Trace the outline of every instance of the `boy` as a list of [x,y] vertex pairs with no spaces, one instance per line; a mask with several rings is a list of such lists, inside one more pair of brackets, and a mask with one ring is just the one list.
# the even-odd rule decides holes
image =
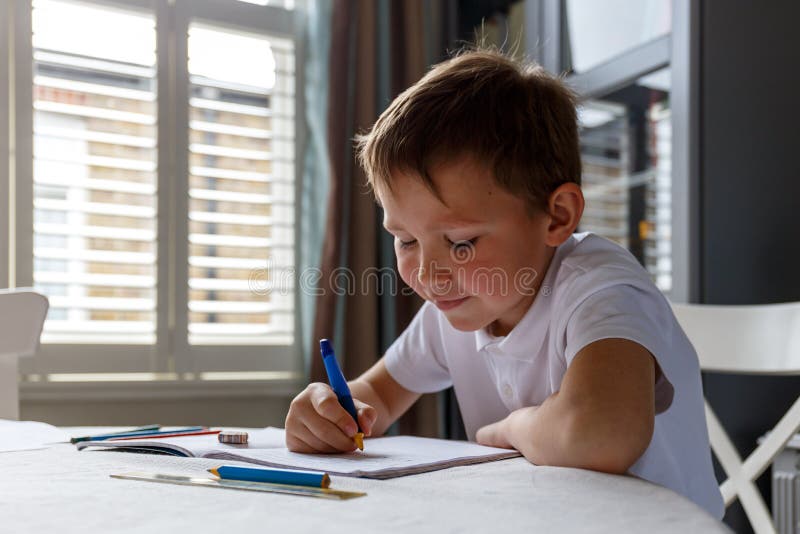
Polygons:
[[[494,51],[473,51],[441,63],[393,101],[368,134],[359,139],[359,157],[384,213],[384,226],[394,237],[400,277],[426,301],[410,325],[375,365],[350,385],[365,435],[380,435],[424,393],[454,387],[469,438],[486,445],[516,449],[534,464],[583,468],[619,474],[629,473],[676,490],[721,519],[723,506],[712,470],[697,357],[672,314],[670,306],[635,259],[623,248],[592,234],[574,234],[585,206],[580,187],[581,164],[574,94],[538,66],[520,64]],[[297,452],[352,452],[356,425],[326,384],[311,384],[293,400],[286,421],[286,447]]]

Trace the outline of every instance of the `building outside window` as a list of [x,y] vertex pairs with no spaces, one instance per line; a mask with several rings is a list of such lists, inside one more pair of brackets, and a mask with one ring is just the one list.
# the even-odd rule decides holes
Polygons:
[[659,289],[669,296],[673,287],[672,244],[672,149],[670,38],[672,23],[672,2],[668,0],[615,0],[599,3],[588,0],[566,0],[558,5],[560,25],[559,71],[564,73],[583,100],[579,111],[584,172],[583,187],[586,199],[586,210],[579,230],[594,232],[617,242],[628,249],[650,273]]
[[15,130],[7,129],[13,145],[13,224],[0,260],[12,266],[2,285],[31,286],[48,296],[51,305],[42,336],[42,350],[33,361],[23,362],[22,373],[31,381],[131,379],[189,380],[260,376],[292,378],[300,367],[296,330],[295,252],[297,165],[301,137],[296,126],[302,114],[295,92],[302,70],[298,55],[298,16],[293,2],[191,1],[93,0],[18,0],[8,21],[11,39],[0,44],[1,54],[14,42],[13,80]]

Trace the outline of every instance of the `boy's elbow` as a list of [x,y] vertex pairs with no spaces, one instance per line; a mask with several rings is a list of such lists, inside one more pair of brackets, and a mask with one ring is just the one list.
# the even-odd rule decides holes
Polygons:
[[641,454],[630,454],[626,451],[621,451],[609,451],[593,455],[586,459],[586,464],[582,468],[610,474],[622,475],[627,473],[630,468],[636,461]]
[[613,474],[625,474],[645,452],[651,442],[654,430],[654,417],[641,417],[623,422],[604,420],[593,415],[582,417],[577,414],[566,424],[567,442],[575,445],[576,467]]

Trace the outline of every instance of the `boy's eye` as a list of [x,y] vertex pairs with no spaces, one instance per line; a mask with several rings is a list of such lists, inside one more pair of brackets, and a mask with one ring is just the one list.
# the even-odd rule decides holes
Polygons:
[[475,259],[476,252],[475,249],[475,243],[478,238],[472,238],[474,239],[452,241],[448,239],[450,243],[452,260],[460,264],[466,263]]
[[399,246],[404,249],[409,248],[415,244],[416,244],[416,240],[405,241],[401,240],[398,237]]
[[455,249],[468,249],[474,247],[475,244],[478,238],[472,238],[474,239],[461,240],[453,241],[448,239],[452,248]]

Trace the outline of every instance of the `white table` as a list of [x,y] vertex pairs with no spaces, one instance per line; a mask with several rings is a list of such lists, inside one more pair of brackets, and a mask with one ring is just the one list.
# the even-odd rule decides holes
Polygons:
[[367,492],[368,496],[346,501],[332,501],[304,497],[112,479],[109,474],[140,471],[209,476],[205,469],[219,465],[220,461],[104,451],[76,451],[73,445],[64,444],[41,450],[0,453],[0,532],[115,533],[278,533],[307,532],[311,533],[432,532],[646,532],[650,534],[684,532],[729,532],[727,528],[690,501],[667,489],[631,477],[613,476],[582,470],[533,466],[520,458],[381,481],[332,476],[332,488]]

